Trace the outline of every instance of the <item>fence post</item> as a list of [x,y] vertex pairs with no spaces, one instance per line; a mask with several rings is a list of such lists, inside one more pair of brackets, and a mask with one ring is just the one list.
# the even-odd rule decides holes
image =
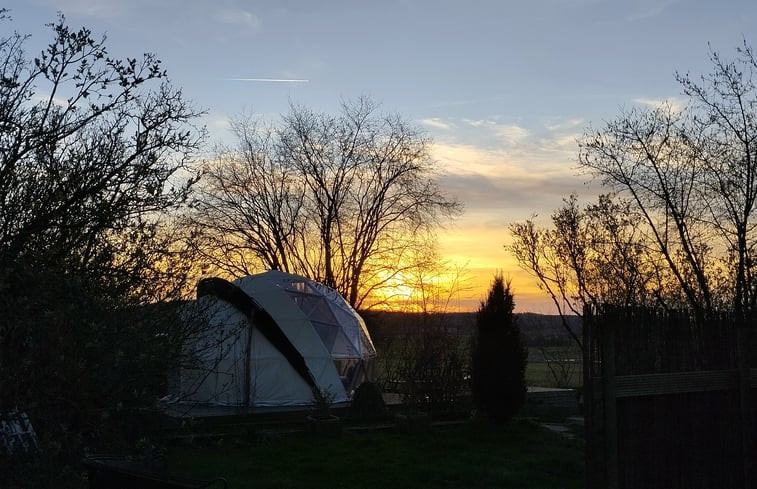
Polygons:
[[606,484],[607,489],[618,489],[618,448],[616,398],[615,376],[616,372],[615,361],[615,346],[614,321],[608,320],[607,315],[601,325],[602,378],[604,425],[605,464]]
[[598,408],[598,403],[601,398],[600,394],[595,388],[595,380],[594,353],[597,349],[596,344],[596,322],[594,318],[594,312],[590,306],[585,306],[583,310],[583,322],[582,326],[583,346],[583,411],[585,422],[586,447],[585,456],[586,482],[587,489],[598,489],[602,487],[604,482],[600,465],[600,450],[597,446],[598,439],[597,428],[601,421],[597,419],[597,413],[602,411]]
[[743,317],[738,317],[736,327],[736,357],[738,373],[738,382],[739,404],[741,419],[741,435],[742,443],[741,452],[745,488],[755,488],[757,485],[754,479],[755,475],[755,430],[752,400],[752,393],[750,369],[751,331]]

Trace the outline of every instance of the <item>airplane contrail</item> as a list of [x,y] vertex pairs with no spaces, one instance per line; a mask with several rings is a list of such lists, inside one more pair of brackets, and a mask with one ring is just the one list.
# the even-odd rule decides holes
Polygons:
[[234,81],[257,82],[261,82],[284,83],[307,83],[311,80],[305,79],[287,79],[265,78],[227,78],[223,81]]

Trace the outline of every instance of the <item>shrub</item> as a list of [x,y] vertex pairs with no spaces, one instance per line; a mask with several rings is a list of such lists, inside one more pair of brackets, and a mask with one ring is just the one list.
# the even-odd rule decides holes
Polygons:
[[401,393],[403,404],[420,409],[444,409],[457,407],[464,395],[467,385],[465,374],[468,370],[469,342],[467,335],[459,328],[447,322],[445,314],[430,314],[421,313],[404,316],[401,334],[378,342],[378,382],[384,391]]
[[380,387],[376,383],[370,382],[363,382],[356,390],[352,399],[351,406],[351,410],[354,415],[362,419],[375,419],[380,418],[386,414],[386,407]]
[[471,385],[473,401],[477,409],[483,414],[498,421],[504,422],[517,413],[524,402],[526,393],[525,372],[527,357],[527,350],[521,338],[513,311],[514,301],[509,282],[505,283],[501,275],[496,275],[486,300],[477,311],[476,326],[476,333],[473,344],[471,362]]

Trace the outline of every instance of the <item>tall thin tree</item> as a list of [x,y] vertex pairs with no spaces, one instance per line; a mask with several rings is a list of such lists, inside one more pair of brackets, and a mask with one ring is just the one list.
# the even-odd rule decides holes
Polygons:
[[525,401],[526,392],[525,373],[527,361],[527,350],[521,337],[514,313],[514,299],[509,282],[505,282],[502,275],[496,275],[488,294],[486,301],[482,302],[476,317],[476,334],[472,351],[471,376],[473,401],[479,411],[498,422],[506,421],[519,411]]

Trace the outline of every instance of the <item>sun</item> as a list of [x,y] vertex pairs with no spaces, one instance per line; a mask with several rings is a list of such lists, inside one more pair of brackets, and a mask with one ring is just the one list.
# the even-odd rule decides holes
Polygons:
[[406,271],[400,272],[385,272],[378,277],[377,284],[366,300],[369,309],[403,312],[421,312],[425,313],[456,312],[461,309],[459,305],[460,291],[462,290],[459,272],[451,273],[430,273],[426,269],[421,272]]

